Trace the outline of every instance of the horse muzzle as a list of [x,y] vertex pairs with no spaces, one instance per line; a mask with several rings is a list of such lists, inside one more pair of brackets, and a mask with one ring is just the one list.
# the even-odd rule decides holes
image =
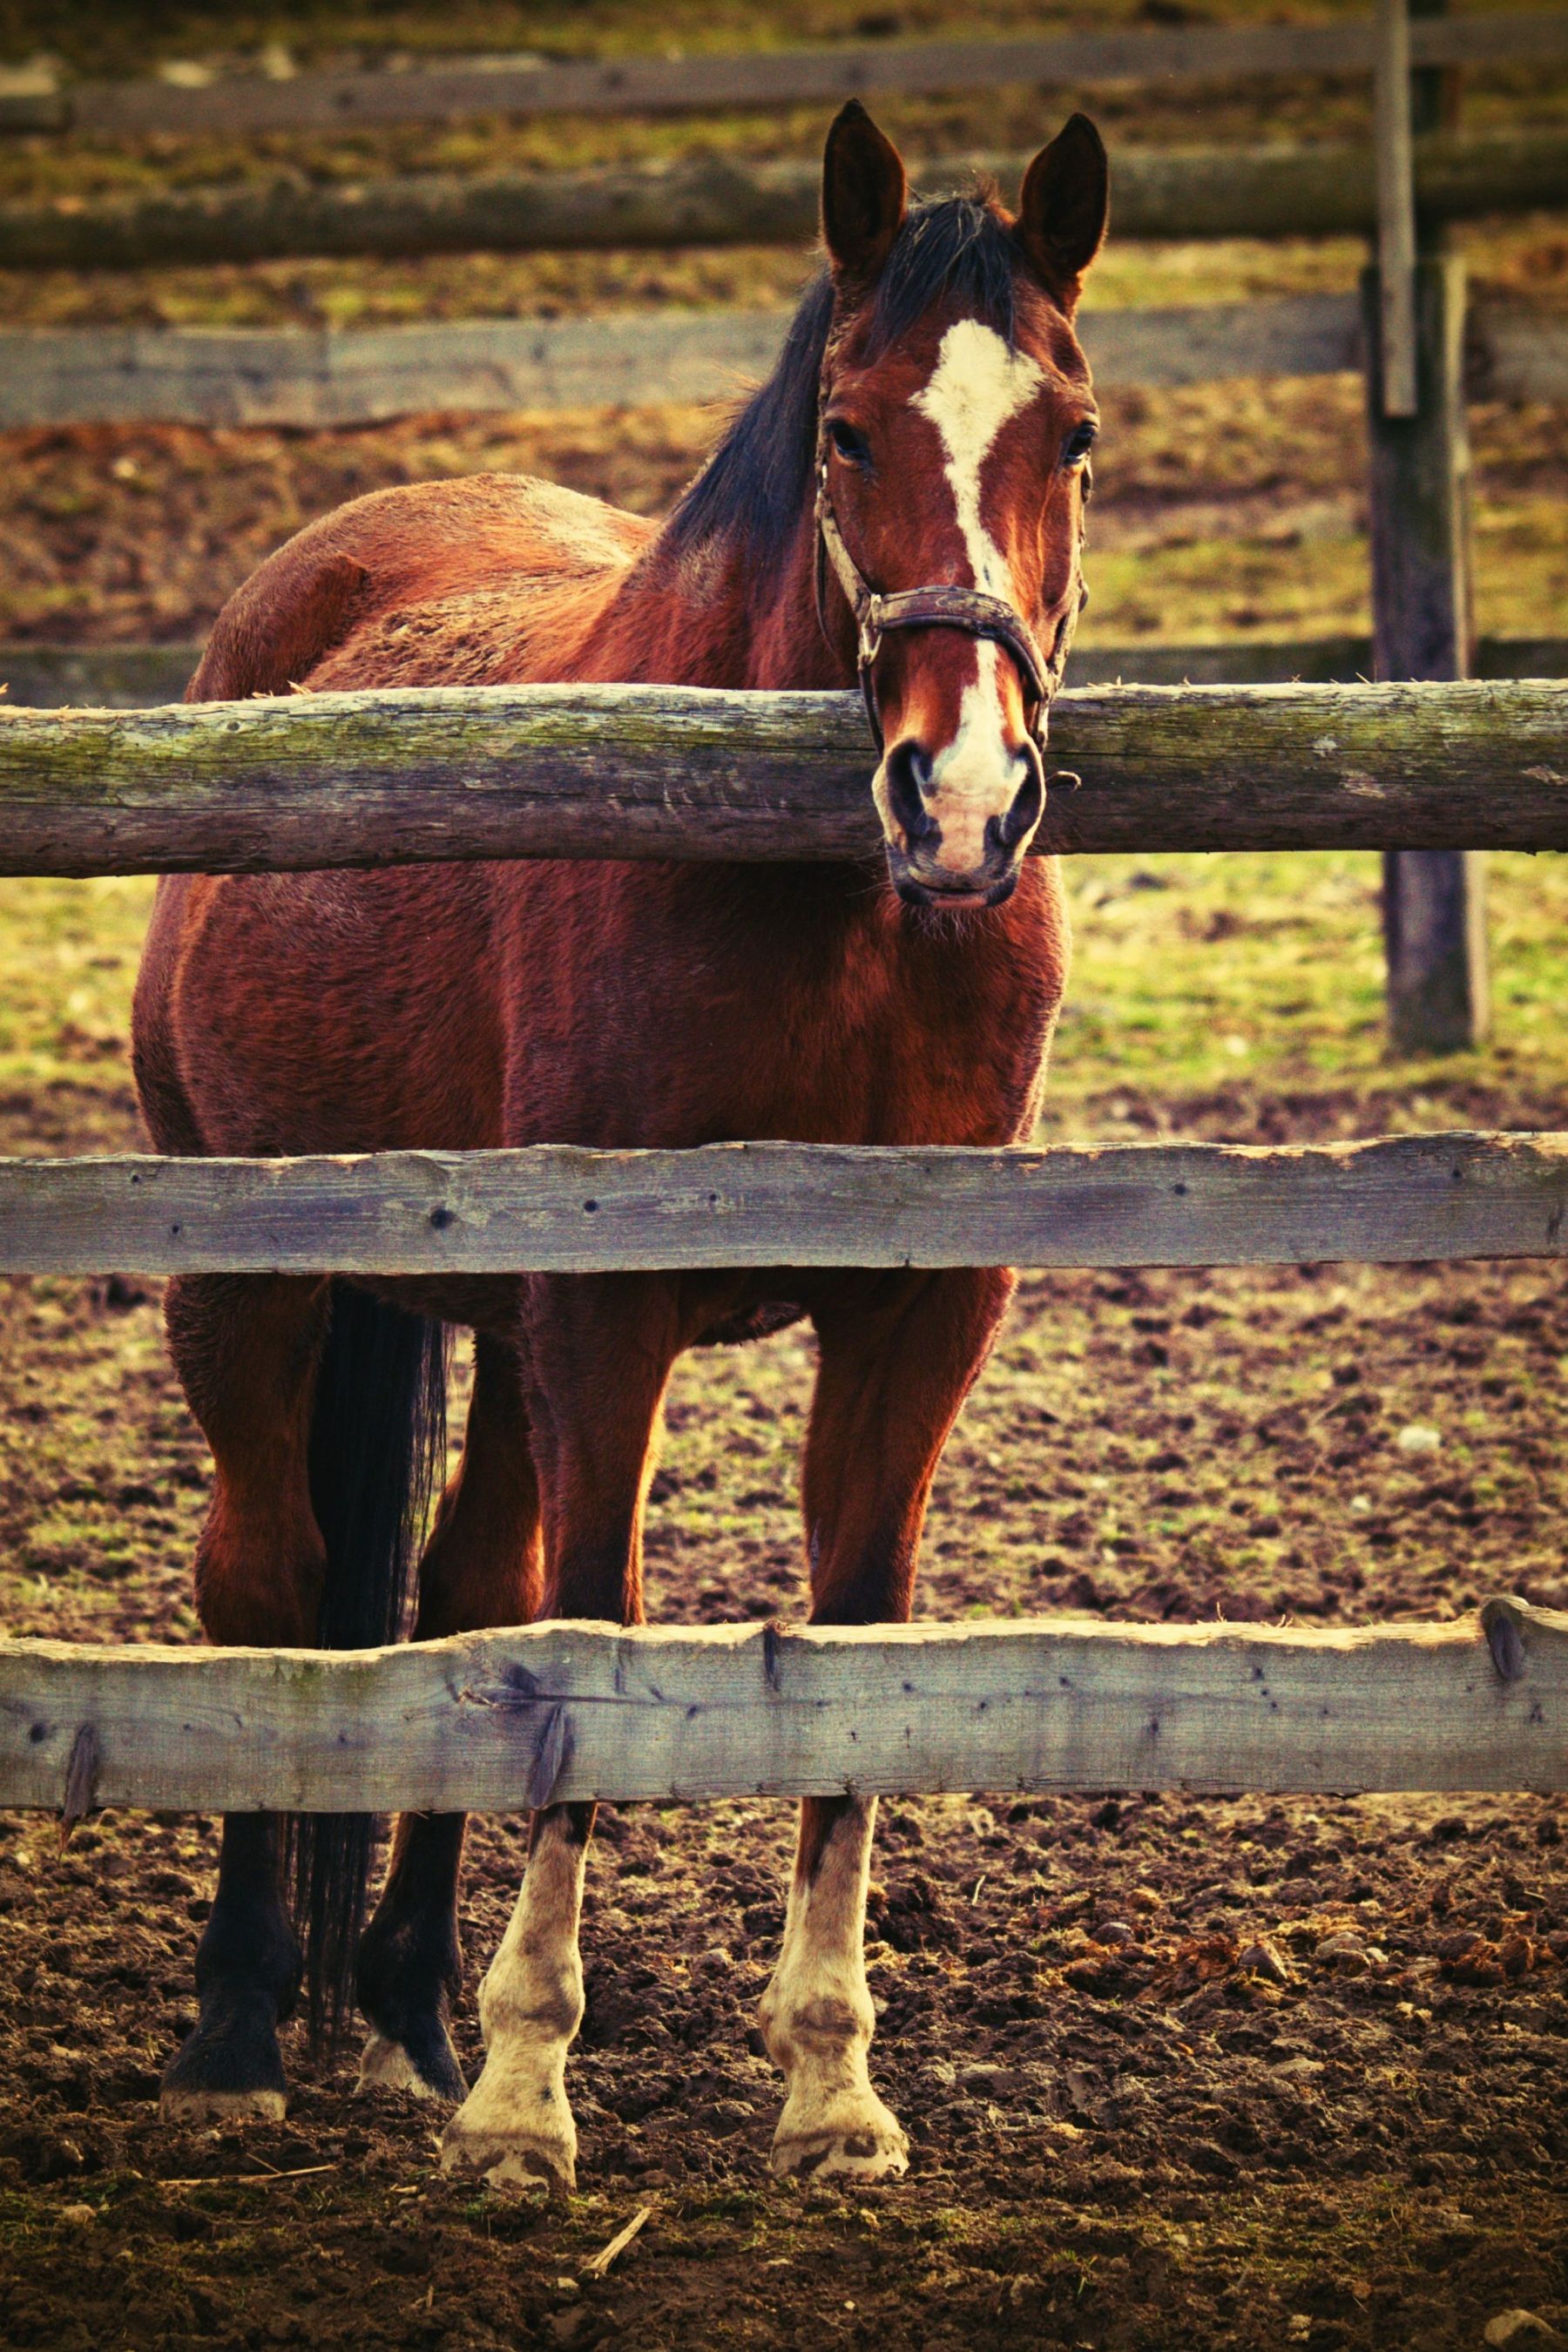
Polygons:
[[1028,740],[1012,754],[1005,774],[981,794],[972,782],[961,790],[939,785],[937,762],[920,740],[906,736],[888,751],[873,787],[884,827],[890,879],[900,898],[909,904],[965,911],[1001,905],[1016,889],[1023,857],[1043,814],[1045,796],[1043,764],[1035,743]]

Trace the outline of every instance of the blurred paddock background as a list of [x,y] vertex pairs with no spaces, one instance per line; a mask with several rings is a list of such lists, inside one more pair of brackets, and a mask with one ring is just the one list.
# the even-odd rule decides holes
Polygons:
[[[1560,1080],[1565,890],[1555,858],[1491,860],[1494,1039],[1478,1054],[1384,1071],[1375,859],[1351,856],[1078,861],[1079,959],[1047,1118],[1053,1131],[1192,1124],[1208,1100],[1222,1123],[1249,1129],[1264,1097],[1334,1094],[1337,1123],[1394,1124],[1400,1101],[1442,1103],[1524,1125],[1544,1118]],[[155,691],[167,695],[225,598],[289,532],[342,500],[388,484],[494,467],[540,472],[647,513],[665,509],[714,439],[721,407],[658,404],[558,413],[418,415],[329,430],[143,425],[56,426],[0,434],[0,642],[14,649],[17,698],[137,698],[148,690],[145,647],[165,647]],[[1371,634],[1363,390],[1354,375],[1106,390],[1089,562],[1093,598],[1079,638],[1079,674],[1190,646],[1238,664],[1266,646]],[[1042,35],[1086,26],[1069,8],[808,0],[800,7],[602,0],[592,5],[43,6],[10,0],[0,10],[5,94],[155,75],[172,94],[258,76],[278,85],[331,69],[419,72],[461,56],[526,53],[544,63]],[[316,259],[121,269],[0,270],[5,325],[367,329],[479,318],[552,320],[687,308],[789,308],[812,262],[802,247],[746,247]],[[501,116],[242,136],[15,131],[0,138],[0,203],[85,205],[143,193],[276,183],[349,187],[400,174],[535,172],[706,156],[814,158],[831,109],[818,104],[689,113]],[[1370,140],[1371,79],[1358,73],[992,89],[874,99],[875,111],[913,162],[974,149],[1028,149],[1081,104],[1101,123],[1115,159],[1135,149]],[[150,885],[5,885],[0,1068],[26,1087],[51,1071],[74,1086],[122,1066],[124,981]],[[1568,409],[1557,404],[1472,406],[1476,623],[1486,639],[1568,633]],[[1353,291],[1368,247],[1363,236],[1119,243],[1113,229],[1088,310]],[[1546,215],[1458,226],[1475,297],[1554,319],[1568,315],[1568,220]],[[1568,131],[1568,68],[1536,62],[1466,67],[1461,122],[1469,133]],[[1156,32],[1217,21],[1183,0],[1096,10],[1092,29]],[[47,656],[121,649],[124,677],[88,664],[38,688]],[[93,953],[63,995],[51,967],[89,936]],[[1225,24],[1265,23],[1271,12],[1226,7]],[[1347,4],[1311,11],[1313,22],[1362,17]]]

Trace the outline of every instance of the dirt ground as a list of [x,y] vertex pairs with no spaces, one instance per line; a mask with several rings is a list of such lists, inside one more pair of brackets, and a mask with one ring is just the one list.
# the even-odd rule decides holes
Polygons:
[[[780,2093],[754,2023],[779,1935],[793,1822],[783,1804],[605,1809],[588,1883],[586,2025],[569,2077],[584,2143],[578,2197],[554,2205],[448,2183],[434,2169],[432,2116],[293,2047],[291,2113],[276,2128],[170,2134],[155,2116],[158,2072],[194,2016],[193,1951],[210,1902],[216,1823],[105,1812],[61,1848],[53,1821],[0,1816],[0,2345],[593,2347],[1079,2347],[1366,2352],[1478,2346],[1502,2314],[1534,2314],[1516,2347],[1568,2339],[1568,1874],[1562,1804],[1537,1797],[1193,1801],[1112,1790],[1017,1803],[1004,1790],[883,1807],[870,1914],[876,2077],[914,2143],[909,2180],[885,2189],[773,2184],[765,2160]],[[1082,1610],[1108,1616],[1359,1622],[1454,1615],[1500,1590],[1568,1608],[1568,1328],[1560,1268],[1528,1265],[1056,1276],[1028,1280],[945,1458],[924,1548],[922,1614]],[[1568,882],[1560,859],[1492,861],[1495,1042],[1450,1064],[1393,1068],[1382,1060],[1374,860],[1349,857],[1078,861],[1070,879],[1079,950],[1045,1122],[1053,1138],[1177,1133],[1271,1141],[1418,1127],[1565,1125]],[[0,635],[89,642],[196,635],[254,561],[310,515],[379,483],[496,465],[537,468],[649,512],[667,503],[712,434],[710,415],[652,410],[614,418],[433,419],[338,436],[118,431],[6,436],[0,448]],[[123,1271],[92,1282],[0,1282],[0,1632],[86,1639],[196,1639],[188,1570],[209,1465],[163,1357],[156,1286]],[[1089,566],[1101,641],[1364,626],[1367,581],[1357,395],[1332,384],[1228,388],[1110,403]],[[707,1622],[804,1611],[794,1470],[813,1370],[806,1335],[682,1365],[650,1509],[648,1611]],[[0,1151],[108,1150],[137,1142],[124,1045],[144,883],[0,884]],[[19,316],[382,317],[618,300],[786,299],[781,257],[670,257],[606,266],[167,274],[154,286],[4,286]],[[1562,625],[1568,451],[1562,412],[1476,412],[1481,626],[1537,634]],[[648,31],[645,0],[571,11],[309,5],[232,9],[233,44],[291,37],[301,61],[365,43],[606,45]],[[668,151],[671,128],[583,124],[509,139],[496,126],[258,158],[324,173]],[[0,46],[56,46],[89,73],[212,47],[211,11],[0,3]],[[1348,280],[1353,252],[1234,247],[1129,261],[1116,299],[1214,298]],[[473,1993],[519,1882],[521,1826],[476,1825],[464,1905],[468,1979],[456,2030],[471,2076],[479,2056]],[[5,191],[61,193],[251,167],[230,155],[66,152],[7,149]],[[1345,126],[1365,96],[1304,89],[1261,121],[1247,92],[1221,93],[1186,136]],[[768,37],[952,30],[947,0],[871,13],[811,0],[767,16]],[[1505,291],[1562,298],[1568,259],[1560,227],[1536,223],[1490,260]],[[913,105],[900,128],[918,146],[1027,132],[1028,100],[1004,119]],[[721,47],[740,37],[737,1],[680,0],[672,28]],[[1177,100],[1121,96],[1109,118],[1152,139],[1182,136]],[[644,2206],[649,2221],[604,2281],[584,2263]],[[734,143],[798,144],[805,121],[720,127]]]
[[[356,2100],[349,2064],[296,2067],[289,2121],[260,2131],[166,2133],[154,2114],[158,2069],[192,2018],[191,1958],[209,1902],[214,1823],[104,1813],[61,1851],[53,1822],[13,1815],[0,1835],[0,2341],[23,2347],[189,2344],[716,2345],[1473,2346],[1497,2314],[1521,2306],[1568,2330],[1563,2178],[1568,1891],[1560,1805],[1536,1798],[1193,1801],[1120,1791],[1026,1801],[984,1793],[884,1806],[869,1924],[879,2079],[915,2144],[909,2181],[872,2191],[773,2185],[765,2165],[778,2092],[753,2018],[780,1930],[790,1823],[783,1804],[605,1809],[584,1917],[589,2014],[570,2079],[585,2148],[578,2198],[552,2208],[447,2183],[433,2168],[431,2116],[392,2095]],[[1066,1276],[1029,1280],[947,1456],[928,1535],[921,1608],[936,1616],[1071,1608],[1111,1615],[1361,1620],[1452,1613],[1505,1588],[1563,1606],[1568,1385],[1560,1272],[1525,1266]],[[163,1361],[153,1286],[127,1278],[8,1285],[0,1295],[0,1532],[6,1632],[96,1638],[189,1637],[188,1554],[206,1489],[206,1457]],[[808,1339],[790,1332],[756,1349],[687,1360],[672,1399],[649,1541],[649,1612],[684,1622],[798,1612],[802,1575],[790,1485],[812,1367]],[[521,1825],[487,1822],[474,1835],[465,1912],[470,1977],[458,2036],[471,2073],[479,2057],[470,1982],[500,1936],[521,1864]],[[1314,1134],[1379,1123],[1381,1105],[1351,1092],[1283,1101],[1242,1090],[1179,1107],[1193,1131]],[[56,1093],[3,1104],[8,1150],[131,1140],[129,1097]],[[652,2219],[606,2281],[583,2281],[583,2260],[646,2203]],[[1541,1120],[1550,1103],[1468,1097],[1440,1105],[1447,1118]],[[1435,1454],[1401,1448],[1411,1426],[1436,1432]],[[1113,1106],[1134,1128],[1155,1105]]]

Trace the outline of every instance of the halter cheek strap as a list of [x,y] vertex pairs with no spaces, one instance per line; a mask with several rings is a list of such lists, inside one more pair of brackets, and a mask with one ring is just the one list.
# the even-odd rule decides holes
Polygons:
[[1060,682],[1065,657],[1047,662],[1032,630],[1012,604],[987,593],[954,585],[932,585],[886,594],[872,591],[848,551],[832,508],[825,435],[818,435],[816,512],[816,594],[820,625],[831,643],[827,612],[826,572],[830,566],[854,616],[858,635],[858,673],[871,734],[879,755],[884,748],[884,733],[877,700],[873,671],[883,637],[890,631],[936,626],[956,629],[972,637],[1000,643],[1015,660],[1024,687],[1027,731],[1038,749],[1044,750],[1050,702]]

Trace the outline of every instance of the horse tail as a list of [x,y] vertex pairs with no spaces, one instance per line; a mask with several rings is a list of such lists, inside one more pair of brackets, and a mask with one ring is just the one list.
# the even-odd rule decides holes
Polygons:
[[[309,1444],[309,1492],[327,1556],[317,1636],[321,1646],[336,1650],[376,1646],[399,1639],[424,1523],[445,1473],[447,1350],[445,1328],[333,1280],[328,1335],[318,1377]],[[304,1990],[311,2048],[335,2046],[354,2002],[357,1947],[364,1925],[377,1823],[371,1814],[302,1813],[292,1818],[289,1839],[294,1915],[304,1948]]]

